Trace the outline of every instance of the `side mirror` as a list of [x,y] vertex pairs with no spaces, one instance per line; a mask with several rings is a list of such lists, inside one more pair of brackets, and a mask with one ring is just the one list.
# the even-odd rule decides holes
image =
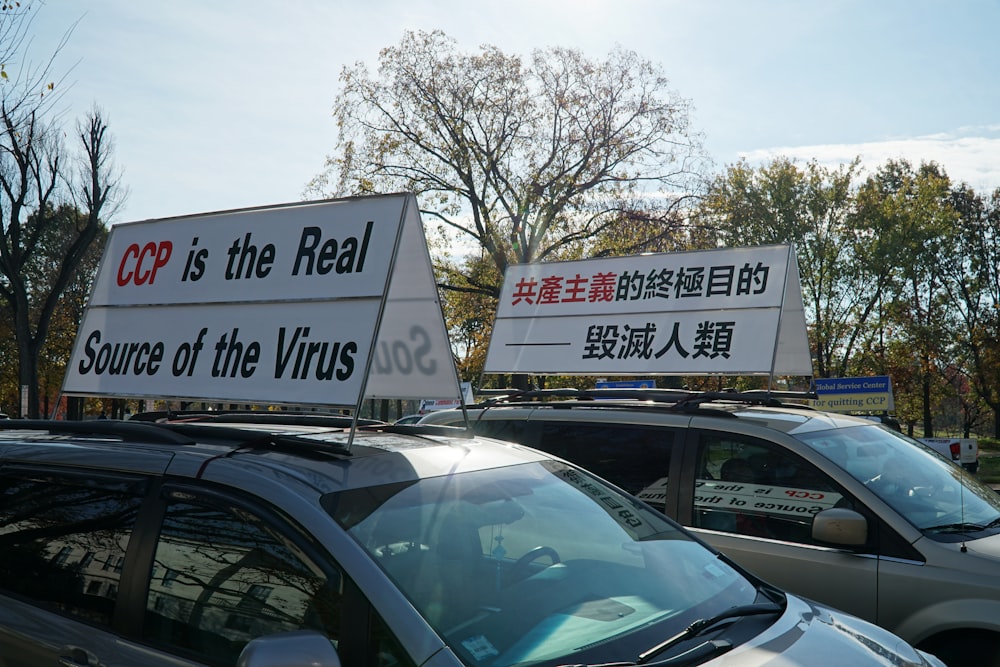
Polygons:
[[867,521],[864,516],[853,510],[842,508],[829,508],[814,515],[812,526],[812,536],[815,540],[836,545],[849,546],[859,546],[867,543]]
[[249,642],[244,648],[237,661],[237,667],[342,667],[339,657],[329,638],[316,631],[294,631],[259,637]]

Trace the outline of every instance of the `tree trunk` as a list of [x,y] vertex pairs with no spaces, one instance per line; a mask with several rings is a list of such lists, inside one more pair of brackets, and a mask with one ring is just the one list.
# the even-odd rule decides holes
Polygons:
[[924,437],[930,438],[934,436],[933,417],[931,409],[931,381],[929,369],[929,361],[925,356],[924,361],[924,369],[921,384],[923,409]]
[[27,386],[27,410],[25,414],[19,406],[20,418],[37,419],[39,415],[38,372],[38,362],[28,324],[19,312],[15,317],[17,321],[16,327],[19,333],[17,342],[19,365],[18,375],[19,381],[19,391]]
[[83,419],[83,411],[84,401],[83,397],[71,396],[73,397],[67,397],[67,403],[66,420],[76,420],[78,421]]

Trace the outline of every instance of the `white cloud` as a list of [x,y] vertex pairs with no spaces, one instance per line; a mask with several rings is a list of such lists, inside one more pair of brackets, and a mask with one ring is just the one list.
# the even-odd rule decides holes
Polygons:
[[970,128],[962,128],[953,132],[859,143],[829,144],[790,147],[786,146],[754,150],[739,154],[751,164],[760,164],[780,156],[802,161],[814,160],[827,167],[848,163],[859,156],[863,167],[870,172],[891,159],[905,159],[915,167],[924,162],[936,162],[948,174],[954,183],[965,182],[981,195],[988,195],[1000,185],[1000,124]]

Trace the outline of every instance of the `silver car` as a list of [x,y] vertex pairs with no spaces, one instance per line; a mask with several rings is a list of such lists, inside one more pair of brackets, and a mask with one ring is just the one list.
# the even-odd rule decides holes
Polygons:
[[[576,463],[647,501],[749,570],[784,589],[874,622],[943,659],[950,666],[1000,665],[1000,496],[965,470],[909,437],[871,420],[817,411],[765,392],[704,394],[664,390],[630,392],[568,391],[527,393],[468,410],[469,422],[476,432],[528,445]],[[421,423],[465,424],[461,410],[427,415]]]
[[313,667],[488,667],[582,665],[870,666],[941,666],[893,634],[846,614],[783,592],[747,573],[645,504],[569,463],[527,448],[486,438],[441,436],[445,429],[370,425],[351,433],[341,419],[231,416],[200,419],[189,416],[182,422],[5,422],[0,428],[0,666],[31,665]]

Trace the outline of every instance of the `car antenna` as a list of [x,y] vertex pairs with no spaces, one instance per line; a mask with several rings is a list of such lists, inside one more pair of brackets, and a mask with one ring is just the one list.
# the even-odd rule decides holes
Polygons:
[[[964,507],[965,487],[965,467],[961,459],[961,448],[960,451],[958,464],[960,469],[960,506],[961,522],[964,529],[965,523]],[[965,531],[963,528],[962,541],[960,548],[960,553],[967,553],[968,549],[967,548]]]

